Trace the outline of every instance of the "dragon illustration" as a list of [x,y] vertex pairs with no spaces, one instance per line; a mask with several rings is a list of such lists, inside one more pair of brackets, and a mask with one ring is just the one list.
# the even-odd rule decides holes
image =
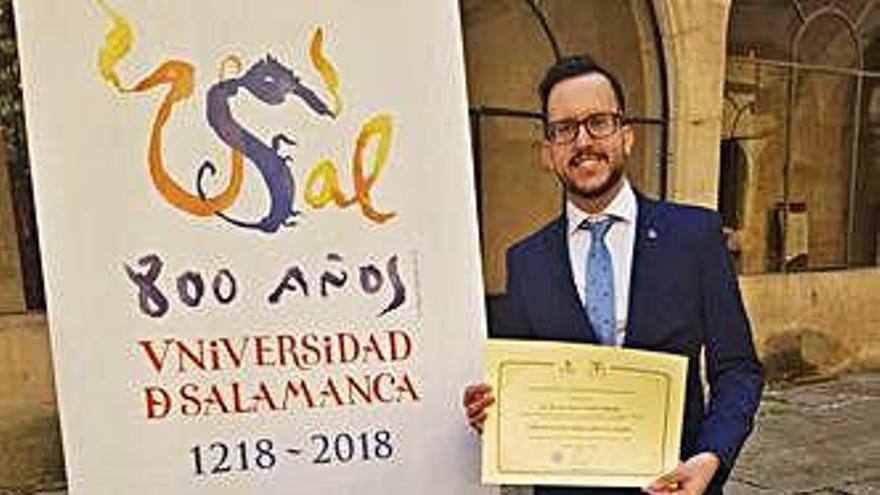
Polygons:
[[[269,212],[257,222],[247,222],[234,218],[218,210],[215,214],[238,227],[257,229],[269,233],[277,231],[281,226],[293,224],[291,218],[298,213],[294,208],[294,179],[288,164],[292,164],[292,158],[280,154],[281,142],[294,145],[296,141],[284,134],[275,135],[270,147],[234,119],[228,102],[243,88],[264,103],[275,106],[283,104],[288,95],[296,96],[318,115],[334,117],[334,112],[310,89],[303,84],[293,71],[271,56],[267,56],[253,65],[240,77],[232,77],[216,83],[209,89],[207,97],[207,117],[209,124],[221,140],[233,149],[242,153],[250,159],[259,170],[269,192],[271,201]],[[204,198],[202,178],[207,171],[213,172],[213,166],[206,162],[199,170],[197,184],[199,195]]]

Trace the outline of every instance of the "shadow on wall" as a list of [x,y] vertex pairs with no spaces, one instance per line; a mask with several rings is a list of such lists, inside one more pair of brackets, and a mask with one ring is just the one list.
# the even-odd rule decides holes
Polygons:
[[837,339],[816,329],[804,328],[789,331],[767,338],[763,343],[762,361],[765,368],[766,380],[771,383],[789,382],[798,383],[822,379],[838,374],[848,369],[856,356]]

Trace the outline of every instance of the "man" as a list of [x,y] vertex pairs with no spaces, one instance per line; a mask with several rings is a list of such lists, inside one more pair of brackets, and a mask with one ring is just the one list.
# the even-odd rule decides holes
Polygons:
[[[564,214],[507,252],[507,293],[492,331],[492,337],[598,343],[679,354],[689,357],[681,458],[682,464],[643,489],[650,494],[718,494],[752,425],[763,385],[762,370],[755,353],[748,322],[724,244],[718,214],[702,208],[652,201],[635,193],[625,177],[624,166],[635,142],[634,132],[624,119],[625,103],[622,88],[613,75],[586,57],[567,57],[550,67],[539,89],[545,120],[544,161],[564,187],[566,201]],[[494,400],[490,386],[478,383],[466,389],[464,401],[469,423],[479,431]],[[639,489],[535,487],[535,495],[579,494],[584,495],[641,493]],[[700,354],[705,352],[709,399],[705,407],[700,375]]]

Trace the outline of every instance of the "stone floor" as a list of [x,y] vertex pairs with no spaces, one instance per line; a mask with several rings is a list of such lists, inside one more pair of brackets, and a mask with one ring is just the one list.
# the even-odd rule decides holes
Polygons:
[[766,391],[756,429],[740,458],[727,491],[728,495],[880,495],[880,372],[849,375],[832,381]]

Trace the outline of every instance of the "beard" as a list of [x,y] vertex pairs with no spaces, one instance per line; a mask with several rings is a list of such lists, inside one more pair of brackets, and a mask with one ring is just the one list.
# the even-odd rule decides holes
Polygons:
[[[596,186],[590,188],[578,186],[574,180],[564,180],[565,188],[568,193],[586,199],[591,200],[601,198],[616,187],[621,181],[624,175],[622,166],[613,166],[605,180]],[[580,157],[574,157],[571,161],[580,160]],[[601,158],[608,164],[607,156]]]

